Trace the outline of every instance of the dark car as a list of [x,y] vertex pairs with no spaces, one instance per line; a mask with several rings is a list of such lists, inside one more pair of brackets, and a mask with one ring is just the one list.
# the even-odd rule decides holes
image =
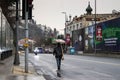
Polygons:
[[35,47],[34,52],[35,54],[42,53],[43,53],[43,48],[41,47]]

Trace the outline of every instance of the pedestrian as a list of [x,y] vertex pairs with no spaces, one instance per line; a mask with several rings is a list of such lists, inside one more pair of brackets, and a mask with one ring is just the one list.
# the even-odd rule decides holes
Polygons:
[[57,43],[57,45],[54,49],[53,54],[55,56],[57,65],[58,70],[62,69],[61,68],[61,60],[65,59],[64,58],[63,55],[63,51],[62,47],[60,43]]

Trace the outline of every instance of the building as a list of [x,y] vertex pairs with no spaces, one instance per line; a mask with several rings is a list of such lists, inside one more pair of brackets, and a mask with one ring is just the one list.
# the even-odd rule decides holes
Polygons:
[[[96,20],[96,24],[97,24],[107,21],[118,18],[119,16],[120,18],[120,14],[119,12],[115,12],[107,14],[92,14],[92,9],[90,5],[90,1],[88,4],[88,7],[86,9],[86,14],[84,14],[78,17],[77,16],[73,17],[72,21],[71,19],[67,22],[66,23],[66,28],[65,26],[66,34],[70,34],[70,36],[72,40],[71,41],[73,47],[75,45],[73,44],[79,41],[79,42],[83,39],[81,38],[84,37],[84,41],[81,43],[79,43],[79,45],[77,43],[77,47],[78,46],[80,47],[75,49],[78,51],[80,50],[85,51],[85,45],[87,49],[87,45],[88,43],[89,42],[85,41],[85,36],[86,38],[85,34],[89,33],[87,32],[86,32],[89,26],[94,25],[95,28],[95,18]],[[94,50],[94,49],[91,50],[90,48],[91,52],[95,51]],[[93,47],[95,48],[95,46],[93,43]],[[88,36],[91,37],[93,36]],[[90,52],[89,50],[88,52]]]
[[0,59],[2,60],[12,55],[13,45],[13,32],[6,18],[2,12],[2,10],[0,7]]

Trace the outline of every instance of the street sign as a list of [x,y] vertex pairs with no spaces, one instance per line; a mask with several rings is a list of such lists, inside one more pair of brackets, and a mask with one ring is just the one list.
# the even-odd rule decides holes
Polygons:
[[29,47],[29,44],[25,43],[22,45],[26,48]]

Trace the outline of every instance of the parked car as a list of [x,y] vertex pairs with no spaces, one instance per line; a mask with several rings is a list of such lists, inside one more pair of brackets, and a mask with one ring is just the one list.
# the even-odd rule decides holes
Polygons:
[[45,53],[49,53],[49,49],[47,48],[45,48],[44,51]]
[[38,53],[43,53],[43,48],[41,47],[35,47],[34,52],[37,56]]
[[53,53],[53,48],[49,48],[49,53]]
[[45,48],[44,51],[46,53],[52,53],[53,51],[53,49],[51,48]]

